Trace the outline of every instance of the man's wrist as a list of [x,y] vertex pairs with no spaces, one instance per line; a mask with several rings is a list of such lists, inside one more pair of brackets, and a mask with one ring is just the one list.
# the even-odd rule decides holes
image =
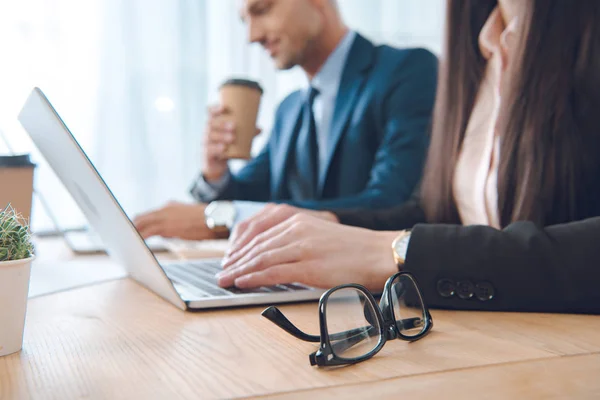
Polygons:
[[391,250],[391,245],[398,234],[398,232],[382,231],[372,232],[376,234],[377,246],[379,255],[378,258],[377,267],[373,268],[373,272],[376,276],[376,281],[381,282],[381,286],[391,276],[398,272],[400,268],[395,261],[393,253]]
[[227,170],[227,169],[222,170],[224,171],[202,171],[202,176],[206,183],[213,184],[218,183],[225,177]]

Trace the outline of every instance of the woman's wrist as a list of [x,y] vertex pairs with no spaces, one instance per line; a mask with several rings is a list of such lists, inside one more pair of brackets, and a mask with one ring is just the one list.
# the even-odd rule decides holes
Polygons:
[[337,215],[332,212],[328,211],[320,211],[319,214],[322,220],[323,219],[331,222],[338,223],[340,222],[337,216]]
[[379,267],[377,268],[377,274],[380,275],[379,281],[383,279],[383,284],[391,276],[398,272],[398,266],[394,259],[392,248],[392,244],[400,232],[390,231],[383,231],[381,232],[377,232],[378,247],[381,254]]

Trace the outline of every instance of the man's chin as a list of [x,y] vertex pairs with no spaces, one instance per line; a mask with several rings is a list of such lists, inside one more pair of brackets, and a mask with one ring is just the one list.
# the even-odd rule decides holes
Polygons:
[[296,66],[297,64],[298,63],[287,61],[289,60],[284,60],[274,59],[275,65],[277,69],[282,71],[285,70],[289,70]]

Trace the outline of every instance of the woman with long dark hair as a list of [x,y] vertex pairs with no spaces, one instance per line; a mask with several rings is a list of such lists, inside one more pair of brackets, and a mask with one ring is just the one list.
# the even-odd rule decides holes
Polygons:
[[448,0],[445,54],[442,63],[429,157],[420,193],[410,202],[391,210],[318,213],[275,205],[240,226],[233,236],[233,245],[219,277],[220,285],[246,287],[296,281],[324,288],[353,281],[378,290],[398,268],[413,273],[421,284],[425,300],[433,307],[467,309],[572,312],[600,312],[600,217],[600,185],[600,5],[596,0]]

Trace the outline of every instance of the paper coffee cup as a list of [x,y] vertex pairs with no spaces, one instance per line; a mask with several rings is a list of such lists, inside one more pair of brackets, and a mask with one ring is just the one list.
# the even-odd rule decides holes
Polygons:
[[261,98],[263,91],[260,85],[254,81],[242,79],[230,79],[221,85],[220,90],[220,100],[226,111],[223,117],[225,121],[230,121],[234,122],[236,127],[235,134],[236,137],[235,142],[228,146],[226,152],[226,157],[230,159],[251,159],[251,152],[252,142],[256,134],[256,122]]
[[34,164],[31,162],[28,154],[20,155],[0,156],[0,209],[4,209],[9,204],[30,224],[30,218],[32,203]]
[[32,257],[26,259],[14,261],[0,262],[0,356],[8,355],[19,351],[22,347],[30,277]]

